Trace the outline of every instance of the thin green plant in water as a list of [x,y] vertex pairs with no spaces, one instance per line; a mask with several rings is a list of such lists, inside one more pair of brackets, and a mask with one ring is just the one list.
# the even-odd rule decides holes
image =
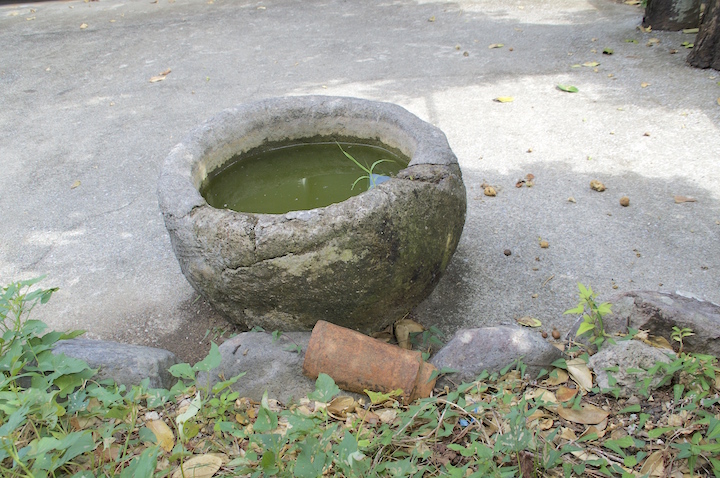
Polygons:
[[356,164],[360,168],[367,174],[361,176],[356,179],[352,185],[351,189],[354,190],[354,188],[357,184],[360,181],[367,178],[369,183],[368,190],[369,190],[375,187],[377,183],[376,182],[381,175],[373,173],[375,167],[379,164],[385,162],[394,162],[393,160],[387,159],[380,159],[374,162],[369,168],[363,165],[341,147],[339,143],[336,143],[345,156]]

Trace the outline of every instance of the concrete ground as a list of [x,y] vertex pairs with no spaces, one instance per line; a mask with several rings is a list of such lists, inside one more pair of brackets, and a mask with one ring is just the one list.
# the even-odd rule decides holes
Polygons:
[[[119,1],[103,0],[0,4],[0,283],[48,274],[42,285],[61,287],[50,302],[32,313],[57,329],[86,329],[89,336],[164,347],[191,361],[200,357],[225,323],[197,295],[181,274],[158,208],[155,185],[163,158],[189,130],[230,105],[271,96],[313,94],[346,95],[397,103],[443,130],[459,159],[468,193],[467,223],[457,252],[435,292],[415,310],[418,321],[451,332],[458,328],[513,322],[526,314],[540,319],[548,328],[566,329],[573,320],[561,313],[576,304],[576,282],[590,284],[604,300],[615,293],[638,289],[679,291],[720,304],[720,72],[687,67],[682,42],[693,42],[693,34],[639,31],[642,9],[608,0],[348,1],[268,0],[264,1],[196,0]],[[514,186],[528,172],[535,176],[533,188]],[[594,178],[608,186],[602,193],[589,189]],[[482,183],[496,187],[497,197],[484,196]],[[558,84],[576,85],[578,94],[559,91]],[[164,81],[151,83],[149,79],[171,69]],[[697,202],[675,203],[674,196],[693,197]],[[492,101],[501,95],[515,98],[506,104]],[[629,208],[618,204],[622,195],[630,198]]]

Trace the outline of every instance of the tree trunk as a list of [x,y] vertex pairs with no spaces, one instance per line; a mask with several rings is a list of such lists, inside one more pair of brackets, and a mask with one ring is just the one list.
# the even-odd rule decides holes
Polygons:
[[700,17],[702,0],[648,0],[642,24],[645,27],[652,27],[653,30],[660,30],[677,31],[688,28],[697,28],[700,24]]
[[720,0],[708,0],[705,12],[699,32],[696,38],[694,48],[686,60],[691,66],[699,68],[712,68],[720,71]]

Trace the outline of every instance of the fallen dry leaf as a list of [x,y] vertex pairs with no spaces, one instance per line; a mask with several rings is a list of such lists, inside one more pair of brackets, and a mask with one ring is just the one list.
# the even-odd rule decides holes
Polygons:
[[159,74],[159,75],[151,77],[149,81],[149,82],[153,83],[165,80],[167,76],[171,71],[171,69],[167,69]]
[[488,46],[489,49],[501,48],[505,45],[501,43],[494,43]]
[[560,437],[567,440],[573,441],[577,440],[577,437],[575,433],[572,429],[565,427],[561,427]]
[[94,427],[100,422],[96,417],[85,417],[87,418],[79,417],[73,417],[70,419],[70,423],[74,430],[78,431]]
[[576,457],[582,461],[599,460],[601,460],[599,456],[592,453],[587,453],[589,452],[581,450],[579,451],[572,451],[571,453]]
[[576,423],[591,425],[596,425],[606,419],[609,413],[594,405],[587,403],[581,403],[579,411],[572,408],[566,408],[560,405],[557,409],[557,413],[564,419]]
[[380,340],[388,344],[393,338],[393,325],[391,324],[383,330],[378,332],[374,332],[372,335],[373,338]]
[[673,427],[681,427],[683,424],[683,419],[680,415],[676,414],[671,414],[668,418],[667,422],[668,426]]
[[[535,399],[542,396],[543,394],[548,393],[552,394],[554,398],[554,394],[546,389],[542,388],[537,388],[535,389],[529,390],[525,392],[524,396],[526,400]],[[557,403],[556,399],[553,403]]]
[[528,327],[540,327],[542,324],[542,322],[536,318],[534,318],[529,316],[525,316],[518,319],[517,320],[518,324]]
[[402,319],[395,323],[395,337],[400,347],[406,349],[412,349],[412,345],[410,341],[410,333],[422,333],[425,329],[421,324],[409,319]]
[[603,438],[606,433],[605,427],[606,425],[606,419],[601,424],[604,422],[605,426],[599,426],[591,425],[582,433],[580,438],[588,436],[594,434],[599,438]]
[[589,61],[584,63],[583,62],[582,66],[589,67],[595,67],[600,65],[601,64],[595,61]]
[[657,477],[664,476],[665,474],[663,451],[662,450],[658,450],[649,455],[643,464],[639,472],[641,475],[645,475],[653,477]]
[[683,196],[676,195],[674,198],[675,203],[680,204],[678,203],[692,202],[696,202],[696,199],[694,198]]
[[577,395],[578,389],[571,389],[564,386],[560,386],[556,392],[556,396],[558,400],[562,402],[566,402],[572,399]]
[[390,423],[394,422],[397,416],[398,411],[395,409],[384,409],[376,413],[382,423]]
[[338,396],[330,401],[327,406],[327,411],[335,418],[344,419],[348,413],[355,411],[357,405],[355,401],[352,397],[348,396]]
[[182,478],[186,477],[203,478],[207,478],[211,477],[219,470],[223,463],[222,457],[216,454],[206,454],[197,456],[186,461],[182,466],[177,468],[171,478]]
[[546,415],[544,411],[540,409],[536,409],[533,413],[526,417],[526,420],[528,423],[534,420],[538,420],[542,418]]
[[381,421],[380,417],[375,413],[369,410],[360,409],[357,414],[363,422],[368,423],[374,425]]
[[501,103],[507,103],[512,102],[514,101],[514,97],[508,96],[499,96],[501,97],[494,98],[494,100],[493,101]]
[[88,24],[84,23],[83,22],[80,26],[80,29],[86,29],[88,26]]
[[545,240],[541,240],[539,243],[540,247],[543,248],[549,248],[549,242]]
[[546,418],[548,419],[540,420],[538,423],[538,428],[541,430],[548,430],[553,427],[554,421],[552,418]]
[[565,370],[561,369],[555,369],[546,380],[543,381],[543,384],[550,386],[555,386],[567,382],[569,375]]
[[669,342],[664,337],[660,336],[653,336],[651,335],[644,339],[641,339],[641,341],[648,345],[650,345],[656,348],[666,349],[672,351],[673,349]]
[[175,444],[175,438],[173,433],[169,426],[163,420],[151,420],[146,423],[147,428],[151,430],[157,438],[158,444],[162,448],[167,452],[171,452]]
[[650,86],[650,83],[644,82],[640,84],[641,88],[647,88],[645,87]]
[[549,405],[554,405],[558,404],[558,400],[553,392],[545,389],[537,389],[533,394],[532,392],[531,397],[539,401],[542,401]]
[[74,189],[80,186],[81,184],[82,183],[78,180],[77,180],[69,187],[72,189]]
[[592,375],[586,363],[581,359],[573,359],[566,362],[567,364],[567,369],[570,376],[577,384],[585,390],[588,391],[592,389]]

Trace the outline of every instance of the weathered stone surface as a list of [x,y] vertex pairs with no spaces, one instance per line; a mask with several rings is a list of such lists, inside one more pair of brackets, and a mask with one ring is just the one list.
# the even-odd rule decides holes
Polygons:
[[129,388],[133,385],[139,385],[144,378],[149,378],[149,387],[154,388],[170,388],[177,380],[167,371],[170,367],[178,362],[174,354],[164,349],[100,340],[94,340],[77,338],[75,339],[59,341],[52,350],[54,354],[64,354],[71,357],[83,360],[93,369],[99,369],[97,377],[101,379],[109,378]]
[[[449,380],[457,384],[473,381],[484,369],[491,373],[498,371],[520,357],[527,366],[527,372],[532,376],[537,375],[542,368],[550,370],[550,364],[562,356],[560,351],[541,337],[539,333],[525,328],[502,326],[458,330],[451,340],[428,361],[439,369],[446,367],[457,369],[457,373],[448,376]],[[447,384],[447,380],[439,380],[438,385],[442,387]]]
[[[266,390],[269,397],[284,403],[301,398],[315,390],[315,381],[302,375],[302,367],[304,356],[310,337],[310,332],[291,332],[282,334],[276,342],[270,334],[261,332],[247,332],[236,335],[218,347],[221,354],[221,363],[219,367],[207,373],[201,373],[198,378],[198,383],[205,387],[210,379],[211,386],[223,379],[228,379],[242,372],[248,372],[233,385],[232,389],[238,391],[242,397],[246,397],[259,401]],[[296,345],[302,348],[301,352],[294,351]]]
[[684,338],[684,351],[701,353],[720,356],[720,306],[712,303],[681,295],[651,291],[633,291],[611,298],[613,314],[607,317],[606,330],[610,332],[626,332],[628,326],[637,329],[649,330],[650,334],[664,337],[673,345],[678,344],[671,339],[672,326],[691,328],[695,335]]
[[[647,374],[639,373],[628,373],[627,370],[632,368],[647,370],[659,362],[668,363],[672,360],[667,355],[676,356],[672,351],[653,347],[636,340],[619,341],[615,344],[606,343],[599,352],[590,357],[588,365],[594,371],[599,388],[603,391],[617,387],[621,397],[628,397],[637,393],[641,389],[640,384]],[[650,389],[655,389],[663,377],[657,376],[651,380]],[[609,381],[609,374],[618,381],[613,387]],[[618,372],[607,372],[607,368],[618,366]]]
[[[183,273],[194,288],[231,321],[249,327],[257,324],[268,330],[309,330],[320,319],[369,334],[398,319],[427,296],[438,282],[457,246],[465,221],[466,197],[460,169],[443,133],[398,106],[357,99],[319,96],[278,98],[228,109],[195,131],[171,152],[164,164],[158,187],[160,207]],[[273,215],[241,213],[211,208],[197,190],[208,174],[235,155],[272,143],[306,140],[356,139],[397,150],[411,158],[410,165],[395,177],[362,194],[324,208]]]

